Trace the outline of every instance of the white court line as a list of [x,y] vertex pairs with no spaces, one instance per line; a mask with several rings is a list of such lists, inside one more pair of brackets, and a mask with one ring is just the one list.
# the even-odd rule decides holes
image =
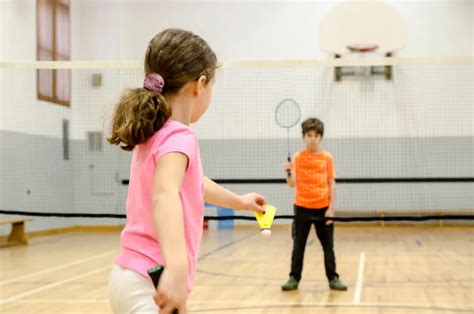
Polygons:
[[228,306],[236,304],[244,306],[248,306],[263,307],[268,306],[309,307],[327,308],[332,307],[370,307],[393,308],[406,308],[429,309],[454,310],[463,311],[470,311],[474,309],[472,305],[466,304],[459,305],[445,304],[426,304],[404,303],[362,303],[356,304],[344,302],[336,303],[328,303],[300,302],[302,303],[294,302],[276,302],[272,301],[268,302],[254,301],[241,301],[238,300],[234,301],[188,301],[187,305],[217,305]]
[[104,267],[76,276],[57,282],[40,287],[20,294],[18,294],[13,297],[7,299],[1,300],[0,301],[0,305],[11,302],[13,302],[19,299],[41,291],[45,290],[64,284],[84,277],[109,269],[113,267],[113,265],[109,265],[105,267]]
[[0,282],[0,286],[13,282],[21,280],[41,274],[66,268],[75,265],[80,264],[87,261],[105,256],[115,252],[117,251],[108,251],[108,252],[90,257],[66,264],[61,265],[53,267],[36,272],[22,276],[10,279],[3,281]]
[[364,273],[365,261],[365,252],[361,252],[360,256],[358,273],[357,278],[357,280],[354,295],[353,304],[360,304],[361,298],[362,289]]
[[[320,308],[343,307],[366,308],[370,307],[393,308],[431,309],[449,311],[473,311],[473,306],[468,304],[457,305],[447,304],[436,304],[438,305],[428,304],[400,303],[364,303],[356,304],[344,302],[338,303],[326,303],[326,304],[307,302],[276,302],[272,301],[268,302],[254,301],[247,301],[238,300],[234,301],[188,301],[187,305],[216,305],[227,306],[236,305],[262,307],[280,306],[295,307],[315,307]],[[62,303],[67,304],[71,303],[78,304],[103,303],[109,303],[108,299],[44,299],[26,299],[15,301],[15,303],[31,304],[40,303],[48,304]]]
[[79,304],[100,303],[108,303],[111,301],[108,299],[23,299],[25,300],[20,300],[12,301],[10,302],[17,303],[31,303],[35,304],[39,303],[46,304],[57,304],[55,303],[68,304],[72,303],[75,304]]

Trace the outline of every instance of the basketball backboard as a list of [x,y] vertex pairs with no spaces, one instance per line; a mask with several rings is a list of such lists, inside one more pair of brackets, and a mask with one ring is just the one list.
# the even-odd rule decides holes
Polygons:
[[407,33],[406,26],[400,15],[384,1],[380,0],[347,0],[332,9],[328,15],[324,18],[320,26],[319,39],[320,48],[324,51],[340,56],[351,52],[347,47],[351,45],[378,45],[376,52],[387,53],[391,53],[405,46],[407,39]]

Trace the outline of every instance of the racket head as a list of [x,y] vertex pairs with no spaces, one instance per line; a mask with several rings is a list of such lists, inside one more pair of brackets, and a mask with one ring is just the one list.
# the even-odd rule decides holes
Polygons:
[[296,125],[299,121],[301,117],[301,112],[299,104],[294,100],[290,98],[286,98],[281,101],[277,106],[275,110],[275,120],[278,125],[284,128],[290,128]]

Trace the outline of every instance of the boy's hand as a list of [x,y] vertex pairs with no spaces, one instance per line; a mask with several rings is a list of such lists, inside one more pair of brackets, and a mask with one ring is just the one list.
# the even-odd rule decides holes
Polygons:
[[288,161],[284,166],[284,169],[288,176],[289,172],[290,174],[291,169],[291,165]]
[[266,203],[265,198],[262,196],[256,193],[247,193],[249,194],[240,195],[239,197],[241,205],[236,209],[238,210],[251,210],[262,213],[266,213],[263,207]]
[[[325,217],[334,217],[334,212],[332,208],[330,207],[326,210],[325,215]],[[333,223],[333,221],[331,220],[327,220],[326,223],[326,225],[329,225]]]

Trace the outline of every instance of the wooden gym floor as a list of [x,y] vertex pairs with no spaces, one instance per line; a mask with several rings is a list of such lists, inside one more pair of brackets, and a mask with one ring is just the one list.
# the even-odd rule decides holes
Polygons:
[[[298,291],[282,292],[279,287],[286,281],[289,270],[292,245],[288,226],[276,228],[270,238],[262,238],[257,230],[245,228],[233,230],[211,230],[205,231],[198,268],[196,285],[188,304],[188,313],[474,313],[474,227],[401,227],[351,226],[345,225],[336,227],[335,247],[338,271],[342,279],[349,287],[348,292],[331,292],[325,279],[321,247],[312,230],[306,251],[303,277]],[[28,246],[18,246],[0,249],[0,313],[112,313],[108,303],[107,282],[114,258],[119,250],[119,232],[75,232],[30,239]]]

